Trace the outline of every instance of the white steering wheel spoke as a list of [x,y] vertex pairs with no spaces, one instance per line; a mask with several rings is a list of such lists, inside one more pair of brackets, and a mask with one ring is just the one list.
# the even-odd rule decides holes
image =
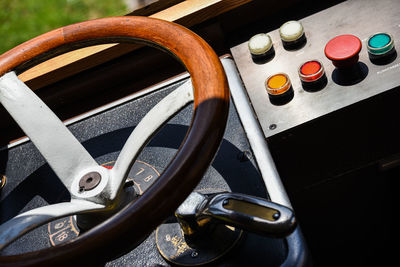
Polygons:
[[146,114],[140,122],[135,128],[129,137],[121,151],[117,160],[111,172],[111,180],[109,184],[109,187],[111,199],[115,199],[122,188],[129,172],[139,153],[146,144],[167,121],[188,104],[193,101],[193,93],[191,79],[187,81],[165,97]]
[[[13,71],[0,78],[0,101],[36,146],[65,185],[73,195],[77,195],[75,189],[71,190],[71,185],[76,187],[77,179],[73,179],[85,169],[103,170],[94,160],[72,134],[46,105],[18,78]],[[110,174],[109,182],[104,191],[107,191],[107,198],[112,201],[117,199],[118,194],[122,188],[131,167],[142,149],[155,133],[173,116],[193,100],[192,85],[190,79],[168,95],[149,111],[130,135],[121,152]],[[91,199],[86,200],[73,198],[70,202],[65,202],[38,208],[23,213],[0,225],[0,251],[18,238],[30,231],[48,222],[65,216],[93,211],[102,211],[106,209],[106,205],[96,203]],[[93,192],[95,196],[101,192]]]
[[37,208],[18,215],[0,226],[0,251],[18,238],[30,231],[46,223],[54,220],[60,218],[74,214],[97,211],[101,211],[105,209],[105,205],[98,204],[84,200],[72,199],[71,202],[65,202],[42,207]]
[[34,92],[21,81],[14,72],[10,72],[0,77],[0,101],[9,113],[35,145],[57,175],[71,193],[71,185],[74,179],[85,170],[96,168],[98,165],[92,157],[61,121]]

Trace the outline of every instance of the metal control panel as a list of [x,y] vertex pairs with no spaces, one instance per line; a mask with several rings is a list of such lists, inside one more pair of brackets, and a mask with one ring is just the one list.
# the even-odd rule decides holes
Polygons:
[[[288,49],[283,46],[278,29],[268,33],[272,40],[275,53],[269,61],[261,63],[254,60],[251,55],[247,42],[230,48],[265,136],[269,137],[332,112],[376,95],[388,90],[394,89],[400,85],[400,60],[398,56],[390,62],[378,65],[371,62],[367,50],[367,43],[370,36],[379,32],[385,32],[393,36],[395,48],[400,49],[400,0],[350,0],[303,19],[299,21],[303,24],[306,41],[305,45],[297,49]],[[360,81],[346,85],[338,83],[334,78],[336,68],[324,53],[325,46],[333,37],[349,33],[359,38],[363,44],[359,56],[359,63],[365,73],[365,77]],[[265,82],[268,77],[277,73],[285,73],[291,80],[294,96],[290,101],[282,105],[276,105],[271,102],[265,87]],[[313,92],[304,90],[298,72],[301,65],[310,60],[317,60],[321,62],[325,70],[327,83],[321,90]]]

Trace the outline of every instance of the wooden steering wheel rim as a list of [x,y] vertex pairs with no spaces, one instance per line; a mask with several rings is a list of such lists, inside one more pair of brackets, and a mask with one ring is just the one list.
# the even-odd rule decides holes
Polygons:
[[151,18],[126,16],[99,19],[70,25],[44,34],[22,44],[0,56],[0,76],[10,71],[20,72],[55,55],[89,45],[113,42],[145,42],[168,51],[179,59],[190,73],[194,90],[194,113],[191,126],[175,157],[152,187],[141,197],[104,222],[68,243],[38,251],[12,256],[0,256],[0,266],[69,265],[75,261],[92,264],[106,261],[118,256],[136,246],[158,225],[177,208],[197,184],[208,167],[219,146],[225,128],[229,104],[229,92],[225,73],[218,57],[207,43],[188,29],[173,23]]

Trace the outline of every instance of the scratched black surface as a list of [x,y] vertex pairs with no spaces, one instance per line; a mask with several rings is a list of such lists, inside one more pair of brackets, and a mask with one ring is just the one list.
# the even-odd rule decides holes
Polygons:
[[[8,150],[0,151],[0,171],[7,174],[7,183],[0,193],[0,223],[6,221],[19,213],[37,207],[69,200],[69,194],[32,143],[28,142]],[[267,198],[267,193],[254,162],[248,142],[233,105],[231,104],[227,128],[220,148],[212,164],[195,190],[206,192],[233,191]],[[179,82],[156,92],[101,113],[69,126],[69,128],[76,137],[99,163],[105,163],[116,159],[121,148],[131,132],[141,119],[159,100],[182,83]],[[230,253],[214,264],[220,266],[256,266],[260,265],[277,266],[284,261],[287,251],[286,242],[282,240],[263,237],[252,234],[246,234],[243,239]],[[183,139],[190,123],[192,111],[192,106],[188,106],[165,125],[142,151],[138,159],[152,165],[161,173],[173,156]],[[131,252],[104,265],[108,266],[169,266],[158,253],[154,239],[154,232],[141,245]],[[15,254],[43,248],[50,246],[47,224],[19,239],[1,253],[6,254]]]

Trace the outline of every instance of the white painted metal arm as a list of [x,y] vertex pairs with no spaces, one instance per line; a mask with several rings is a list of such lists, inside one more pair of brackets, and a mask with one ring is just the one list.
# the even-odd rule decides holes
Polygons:
[[0,101],[14,119],[35,145],[47,161],[51,167],[67,188],[69,191],[73,179],[83,171],[88,168],[92,168],[98,166],[96,162],[60,120],[35,93],[20,80],[14,72],[10,72],[0,77]]
[[131,168],[139,153],[145,145],[161,126],[179,111],[184,108],[187,104],[193,101],[193,92],[190,78],[189,80],[172,92],[163,99],[149,111],[136,127],[129,137],[120,153],[118,158],[111,172],[110,191],[111,195],[111,199],[114,199],[122,187]]
[[[38,148],[55,171],[69,188],[76,174],[93,165],[98,166],[87,152],[63,124],[39,98],[27,87],[20,81],[14,73],[9,73],[0,78],[0,101]],[[112,200],[116,198],[125,181],[131,167],[140,151],[161,126],[169,119],[193,100],[192,86],[189,80],[167,96],[148,112],[130,135],[121,152],[112,171],[108,189]],[[73,199],[69,202],[56,204],[35,209],[19,215],[8,221],[0,226],[0,250],[22,235],[43,224],[61,217],[85,212],[105,209],[104,205],[79,199]],[[67,172],[70,168],[73,172]]]
[[55,219],[75,214],[92,211],[101,210],[106,208],[102,205],[82,200],[72,199],[71,202],[66,202],[42,207],[28,211],[17,216],[1,225],[0,226],[0,251],[3,249],[16,239],[30,231],[46,223]]

